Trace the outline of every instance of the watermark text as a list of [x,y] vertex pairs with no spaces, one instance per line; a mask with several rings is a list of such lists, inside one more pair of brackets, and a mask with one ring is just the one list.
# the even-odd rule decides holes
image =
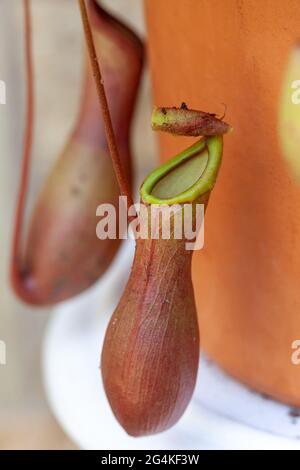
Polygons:
[[5,105],[6,103],[6,85],[4,81],[2,80],[0,80],[0,104]]
[[0,340],[0,366],[2,366],[6,365],[6,343],[2,340]]
[[[96,214],[100,219],[97,225],[96,230],[97,237],[101,240],[108,239],[123,239],[132,238],[136,240],[141,239],[184,240],[185,244],[185,249],[191,251],[203,249],[204,243],[204,205],[187,203],[170,205],[160,204],[152,204],[148,205],[140,203],[128,208],[126,197],[120,195],[118,213],[114,205],[110,204],[102,204],[97,207]],[[138,217],[134,217],[136,213]],[[128,225],[128,218],[130,221]]]

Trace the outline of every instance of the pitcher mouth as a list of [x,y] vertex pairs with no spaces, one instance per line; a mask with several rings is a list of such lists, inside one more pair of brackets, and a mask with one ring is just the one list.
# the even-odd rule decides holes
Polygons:
[[141,186],[140,193],[141,199],[144,203],[153,204],[165,204],[169,205],[176,204],[193,202],[206,193],[213,189],[221,163],[223,146],[223,140],[222,136],[213,136],[209,137],[203,137],[194,144],[165,163],[148,175]]

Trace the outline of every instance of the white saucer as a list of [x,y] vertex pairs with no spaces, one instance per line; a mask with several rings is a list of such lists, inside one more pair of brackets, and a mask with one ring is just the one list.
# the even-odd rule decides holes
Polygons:
[[[194,397],[184,416],[174,428],[162,434],[143,438],[133,438],[127,435],[116,421],[109,407],[101,382],[99,367],[100,352],[106,326],[124,287],[132,261],[134,246],[133,241],[126,241],[110,269],[97,285],[85,294],[56,308],[49,323],[44,343],[43,370],[46,393],[51,407],[60,424],[75,442],[83,449],[154,449],[158,450],[179,449],[300,449],[300,421],[290,415],[289,407],[269,400],[251,391],[226,375],[216,366],[202,355],[199,376]],[[274,435],[280,433],[285,437]]]

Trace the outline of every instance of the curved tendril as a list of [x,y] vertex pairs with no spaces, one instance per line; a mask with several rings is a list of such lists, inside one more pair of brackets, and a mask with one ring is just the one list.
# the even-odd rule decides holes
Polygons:
[[108,145],[115,173],[119,186],[121,194],[127,197],[128,203],[130,207],[133,206],[133,202],[130,189],[120,157],[113,128],[112,122],[102,77],[100,64],[97,56],[93,36],[87,11],[85,0],[78,0],[79,4],[85,37],[96,86],[101,109],[103,117],[104,126]]
[[23,0],[24,13],[25,51],[26,74],[27,88],[26,119],[22,163],[20,186],[16,211],[15,224],[13,238],[12,258],[11,275],[13,283],[17,289],[21,289],[21,283],[18,282],[20,277],[20,259],[22,228],[24,217],[25,208],[31,159],[31,155],[33,135],[34,105],[34,83],[33,70],[32,47],[32,30],[30,4],[30,0]]

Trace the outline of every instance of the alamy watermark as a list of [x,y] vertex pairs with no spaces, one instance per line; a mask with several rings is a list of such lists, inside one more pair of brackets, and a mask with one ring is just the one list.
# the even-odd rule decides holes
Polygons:
[[[185,246],[186,250],[199,250],[203,248],[204,244],[204,204],[192,204],[188,203],[184,204],[165,205],[152,204],[148,205],[140,203],[128,208],[127,203],[127,198],[120,195],[118,213],[114,205],[110,204],[102,204],[98,206],[96,213],[101,219],[98,223],[96,229],[97,237],[102,240],[107,239],[125,239],[129,238],[138,239],[160,239],[167,240],[171,239],[180,240],[185,240]],[[128,223],[129,218],[134,218]]]
[[294,90],[291,96],[291,100],[293,104],[298,105],[300,104],[300,80],[294,80],[291,85],[291,88]]
[[6,85],[4,81],[2,80],[0,80],[0,104],[5,105],[6,103]]
[[291,355],[291,363],[294,365],[300,365],[300,340],[294,340],[291,345],[291,347],[293,350],[293,351]]
[[6,343],[2,340],[0,340],[0,366],[2,366],[6,365]]

